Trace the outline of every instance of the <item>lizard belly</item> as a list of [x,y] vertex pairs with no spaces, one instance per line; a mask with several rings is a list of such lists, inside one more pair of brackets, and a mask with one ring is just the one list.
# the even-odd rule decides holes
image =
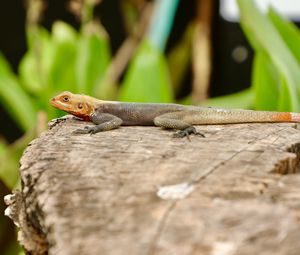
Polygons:
[[117,103],[115,104],[100,105],[97,110],[104,113],[108,113],[118,117],[122,119],[123,121],[122,125],[154,125],[154,118],[165,113],[181,110],[182,106],[174,104],[162,104],[140,103]]
[[145,116],[139,112],[132,112],[129,114],[120,114],[118,117],[122,119],[123,121],[122,125],[128,125],[126,126],[135,125],[149,126],[153,125],[153,123],[154,117],[150,116]]

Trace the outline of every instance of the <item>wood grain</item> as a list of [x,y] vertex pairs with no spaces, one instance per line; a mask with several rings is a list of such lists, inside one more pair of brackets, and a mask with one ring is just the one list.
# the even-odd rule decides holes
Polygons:
[[[26,216],[31,225],[43,236],[48,245],[48,253],[57,255],[92,254],[135,254],[156,255],[166,254],[237,255],[270,254],[287,255],[300,254],[300,178],[298,174],[300,139],[300,131],[296,129],[294,124],[255,124],[219,125],[196,127],[205,134],[207,138],[193,137],[189,140],[172,138],[172,132],[153,127],[122,127],[116,130],[91,135],[76,135],[71,132],[87,124],[70,118],[57,124],[52,124],[52,128],[30,144],[22,157],[20,170],[23,187],[22,191],[26,210]],[[162,199],[157,193],[160,187],[187,183],[193,187],[192,192],[182,199]]]

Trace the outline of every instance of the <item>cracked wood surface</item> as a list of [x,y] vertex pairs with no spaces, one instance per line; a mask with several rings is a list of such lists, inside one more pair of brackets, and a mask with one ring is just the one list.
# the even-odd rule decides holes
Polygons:
[[[26,212],[29,221],[40,233],[44,233],[49,246],[49,254],[63,255],[106,254],[160,255],[164,254],[239,255],[268,254],[297,255],[300,250],[300,177],[298,173],[300,139],[300,131],[296,129],[294,124],[253,124],[198,126],[197,129],[205,133],[206,138],[192,136],[190,140],[172,138],[172,132],[153,127],[122,127],[116,130],[91,135],[75,135],[71,132],[88,124],[74,119],[68,119],[55,125],[40,137],[32,142],[25,152],[21,160],[21,174]],[[187,183],[193,186],[193,191],[183,199],[162,199],[157,193],[159,187]]]

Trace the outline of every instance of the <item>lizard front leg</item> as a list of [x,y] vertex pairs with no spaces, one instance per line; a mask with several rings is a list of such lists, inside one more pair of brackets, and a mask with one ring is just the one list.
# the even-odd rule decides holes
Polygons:
[[105,113],[98,113],[96,112],[91,115],[91,121],[95,124],[97,125],[93,126],[87,126],[83,129],[78,129],[74,131],[74,133],[79,134],[85,134],[89,133],[90,134],[94,134],[98,132],[106,131],[118,128],[122,123],[123,122],[122,119],[118,118],[118,117],[111,114]]
[[173,113],[168,113],[157,116],[154,120],[154,124],[157,126],[166,128],[177,129],[181,131],[174,133],[174,137],[178,138],[177,137],[181,138],[187,136],[187,137],[191,134],[199,135],[203,137],[205,137],[203,133],[197,132],[196,128],[191,124],[181,119],[182,112],[171,112]]

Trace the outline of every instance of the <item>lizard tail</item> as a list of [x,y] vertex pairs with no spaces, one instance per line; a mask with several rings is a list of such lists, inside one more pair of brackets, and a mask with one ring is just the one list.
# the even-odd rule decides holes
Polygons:
[[300,122],[300,113],[290,113],[291,117],[291,122]]
[[[240,122],[300,122],[300,113],[288,112],[282,112],[262,111],[254,111],[248,110],[240,111],[238,110],[234,112],[238,115],[237,120],[240,120]],[[225,116],[229,119],[233,118],[232,117],[231,113],[229,116]]]
[[261,111],[246,110],[234,109],[216,109],[212,108],[204,109],[202,108],[197,111],[191,111],[190,114],[186,114],[182,113],[182,119],[187,122],[193,124],[197,125],[202,124],[224,124],[236,123],[271,122],[300,122],[300,113],[283,112]]
[[[243,115],[243,112],[240,117],[242,121],[245,117],[245,122],[300,122],[300,113],[288,112],[281,112],[263,111],[245,111]],[[249,121],[246,120],[248,119]]]
[[262,111],[245,111],[246,118],[249,118],[249,122],[274,122],[300,122],[300,113],[288,112],[282,112]]

